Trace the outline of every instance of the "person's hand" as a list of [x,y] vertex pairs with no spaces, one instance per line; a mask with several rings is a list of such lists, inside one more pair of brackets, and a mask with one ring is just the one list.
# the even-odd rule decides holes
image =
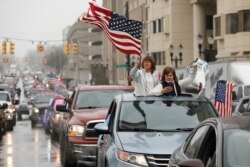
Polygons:
[[137,68],[140,69],[141,65],[141,64],[140,60],[137,64]]
[[164,88],[161,92],[163,94],[170,93],[172,90],[173,92],[173,88],[170,86],[168,86]]

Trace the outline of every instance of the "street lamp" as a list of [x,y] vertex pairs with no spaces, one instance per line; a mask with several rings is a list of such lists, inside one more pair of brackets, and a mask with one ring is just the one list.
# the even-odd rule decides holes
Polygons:
[[202,50],[201,51],[202,48],[203,38],[201,34],[200,33],[197,37],[198,43],[199,54],[199,58],[201,58]]
[[214,39],[212,35],[210,36],[209,36],[207,40],[208,40],[209,48],[209,50],[212,50],[214,41]]
[[183,51],[183,47],[180,43],[179,48],[179,58],[175,57],[177,56],[174,57],[174,46],[171,44],[169,47],[170,55],[171,59],[171,63],[175,62],[175,68],[179,67],[178,66],[178,62],[180,62],[181,63],[183,59],[182,58]]

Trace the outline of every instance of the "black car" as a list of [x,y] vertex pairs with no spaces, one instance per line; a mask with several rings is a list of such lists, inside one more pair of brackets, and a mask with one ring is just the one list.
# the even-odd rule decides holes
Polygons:
[[170,167],[174,167],[178,166],[183,167],[222,167],[250,167],[250,157],[249,159],[250,151],[250,116],[233,116],[231,117],[224,117],[208,119],[196,127],[189,136],[185,143],[173,153],[170,159]]
[[26,103],[21,103],[20,105],[16,106],[17,119],[20,120],[22,120],[22,115],[29,115],[29,105]]
[[37,94],[37,95],[31,103],[32,106],[30,116],[31,123],[31,127],[33,128],[38,124],[42,125],[42,123],[44,112],[46,107],[49,106],[50,100],[56,96],[56,94],[52,93],[43,93],[41,94]]

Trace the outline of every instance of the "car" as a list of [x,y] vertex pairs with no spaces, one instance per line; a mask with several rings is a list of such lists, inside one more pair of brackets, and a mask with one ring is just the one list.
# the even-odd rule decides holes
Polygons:
[[61,130],[60,131],[59,137],[61,161],[63,167],[71,166],[76,165],[91,166],[95,166],[96,162],[96,147],[98,135],[94,129],[94,127],[97,123],[104,122],[109,106],[115,95],[120,94],[127,93],[131,93],[135,90],[133,86],[109,85],[78,85],[74,90],[70,97],[65,99],[66,104],[61,105],[57,105],[56,109],[60,112],[67,113],[69,114],[64,115],[60,121]]
[[14,99],[14,101],[11,97],[10,93],[6,91],[1,89],[0,92],[0,102],[1,104],[6,103],[8,104],[8,107],[4,110],[4,114],[7,121],[7,130],[12,131],[14,127],[16,124],[16,115],[15,104],[16,106],[19,102],[19,99]]
[[235,109],[232,115],[234,116],[249,115],[250,115],[250,96],[247,96],[243,97],[240,99],[235,107]]
[[183,145],[176,150],[171,157],[170,162],[170,167],[174,167],[178,165],[184,167],[187,163],[191,167],[195,163],[200,162],[196,167],[208,166],[209,167],[250,167],[250,142],[249,144],[250,136],[250,116],[232,116],[230,117],[224,117],[214,118],[208,119],[199,125],[193,130],[188,138]]
[[5,117],[4,111],[7,107],[8,109],[8,104],[6,103],[2,103],[4,104],[0,104],[0,141],[1,141],[3,136],[6,132],[7,126],[7,121]]
[[17,120],[21,121],[22,119],[22,115],[30,115],[29,111],[30,109],[28,103],[24,102],[22,102],[22,103],[16,106]]
[[37,94],[33,101],[30,102],[32,106],[30,110],[31,110],[30,116],[31,124],[31,128],[33,128],[37,126],[38,125],[42,125],[42,120],[44,113],[46,107],[50,105],[49,104],[50,100],[56,96],[57,96],[54,92],[46,93],[48,92],[44,93]]
[[43,125],[44,129],[47,134],[50,134],[52,140],[54,140],[58,138],[59,134],[59,127],[60,111],[59,113],[56,109],[56,105],[65,103],[64,102],[64,97],[60,96],[55,96],[57,97],[52,98],[48,107],[45,108],[45,111],[43,117]]
[[198,124],[207,119],[213,117],[218,117],[219,115],[213,105],[207,98],[194,96],[187,94],[183,94],[180,96],[152,96],[138,97],[133,94],[125,94],[121,95],[117,95],[110,106],[104,123],[97,124],[94,128],[100,134],[97,145],[97,167],[122,167],[129,166],[133,167],[138,166],[150,166],[148,167],[168,166],[169,159],[174,150],[180,146],[186,139],[189,134]]

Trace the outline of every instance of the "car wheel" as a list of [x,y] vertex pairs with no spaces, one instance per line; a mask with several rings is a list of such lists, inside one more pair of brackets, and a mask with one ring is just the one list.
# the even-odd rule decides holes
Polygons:
[[64,167],[76,166],[77,165],[77,161],[76,160],[73,156],[71,152],[71,147],[69,143],[66,138],[64,138],[64,142],[62,143],[64,143],[64,147],[63,151],[62,160],[63,164],[61,165]]
[[37,124],[33,121],[31,121],[31,128],[33,129],[36,125]]
[[105,162],[105,167],[109,167],[107,160]]

